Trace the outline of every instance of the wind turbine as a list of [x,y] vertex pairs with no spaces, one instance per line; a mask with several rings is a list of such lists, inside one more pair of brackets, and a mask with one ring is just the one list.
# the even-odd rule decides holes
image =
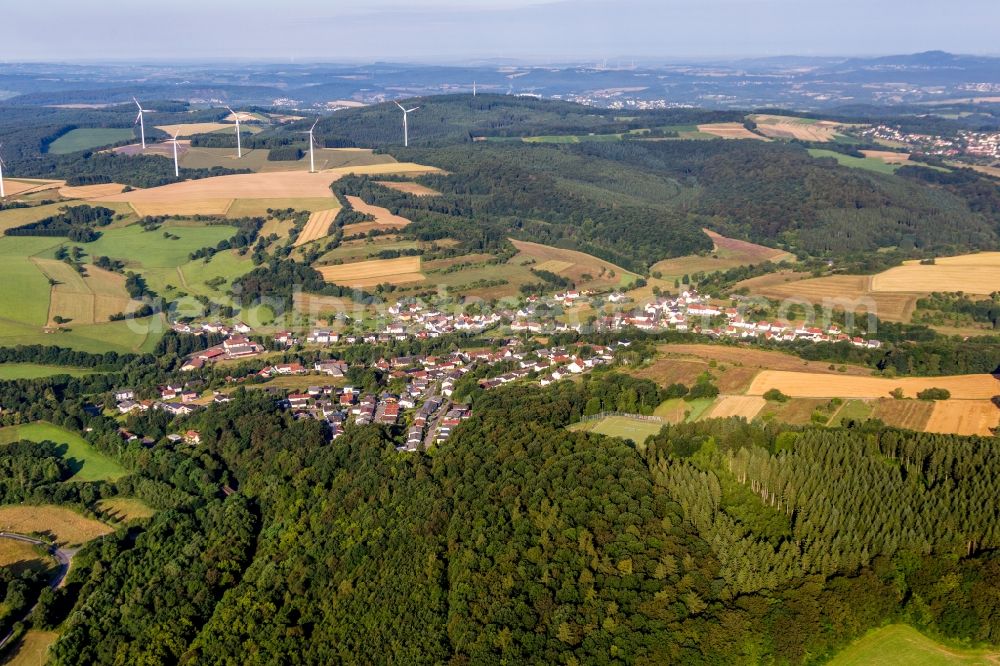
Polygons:
[[397,102],[395,102],[398,107],[403,111],[404,115],[404,120],[403,124],[404,128],[404,147],[408,147],[408,114],[419,109],[421,107],[416,107],[409,109],[404,108],[402,105]]
[[319,121],[318,117],[308,132],[309,136],[310,167],[310,173],[315,173],[314,156],[314,130],[317,125]]
[[172,140],[173,146],[173,154],[175,170],[175,177],[179,178],[178,146],[178,135],[179,134],[175,133]]
[[476,97],[477,93],[477,84],[475,80],[474,79],[473,86],[473,97]]
[[238,158],[242,157],[241,141],[240,132],[240,121],[239,116],[232,108],[227,105],[226,107],[230,112],[234,116],[236,125],[236,133],[238,153]]
[[[3,179],[3,168],[5,165],[1,155],[0,158],[0,200],[6,196],[5,191]],[[2,144],[0,144],[0,148],[2,148]]]
[[142,149],[145,150],[146,146],[144,130],[144,113],[146,112],[135,97],[133,99],[139,110],[136,120],[140,125]]

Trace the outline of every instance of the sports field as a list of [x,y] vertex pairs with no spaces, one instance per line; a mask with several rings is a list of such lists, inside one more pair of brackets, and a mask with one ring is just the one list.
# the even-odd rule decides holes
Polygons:
[[135,134],[132,128],[77,128],[65,134],[49,145],[48,152],[54,154],[61,155],[109,145],[134,138]]
[[126,470],[114,460],[100,452],[88,442],[75,433],[46,422],[38,422],[29,424],[0,428],[0,444],[23,440],[36,442],[51,441],[66,447],[62,456],[69,464],[74,473],[69,481],[89,481],[114,480],[127,474]]
[[96,520],[89,518],[66,507],[51,505],[32,506],[20,504],[0,506],[0,530],[24,534],[40,533],[49,536],[60,544],[71,545],[79,545],[113,531],[110,527]]
[[664,424],[658,421],[650,421],[624,416],[609,416],[602,419],[575,424],[569,428],[575,431],[580,431],[627,439],[637,443],[643,443],[648,437],[659,433]]
[[928,637],[908,625],[894,624],[874,630],[850,645],[828,662],[828,666],[983,666],[994,665],[1000,662],[1000,652],[960,648],[951,648]]
[[354,287],[369,287],[384,283],[395,284],[402,284],[422,281],[425,277],[421,272],[421,257],[401,257],[394,259],[364,261],[348,264],[321,267],[317,269],[327,282]]

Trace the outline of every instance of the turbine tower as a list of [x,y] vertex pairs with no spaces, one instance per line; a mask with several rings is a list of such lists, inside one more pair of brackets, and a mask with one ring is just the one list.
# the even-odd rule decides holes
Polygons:
[[475,80],[474,79],[473,86],[473,97],[476,97],[477,95],[477,84]]
[[421,107],[416,107],[409,109],[404,108],[402,105],[397,102],[395,102],[398,107],[402,110],[404,115],[403,119],[404,135],[404,147],[408,147],[408,114],[419,109]]
[[242,157],[241,141],[240,132],[240,121],[239,116],[232,108],[227,105],[226,107],[230,112],[234,116],[236,125],[236,133],[238,154],[238,158]]
[[146,112],[135,97],[133,99],[139,110],[136,121],[140,126],[141,137],[141,141],[142,149],[145,150],[146,146],[144,128],[144,113]]
[[318,117],[308,132],[309,136],[310,167],[310,173],[315,173],[314,154],[314,130],[317,125],[319,121]]
[[175,133],[172,140],[173,146],[173,155],[175,170],[175,177],[179,178],[178,144],[178,135],[179,134]]
[[[5,165],[1,155],[0,158],[0,200],[6,196],[3,178],[3,168]],[[2,148],[2,144],[0,144],[0,148]]]

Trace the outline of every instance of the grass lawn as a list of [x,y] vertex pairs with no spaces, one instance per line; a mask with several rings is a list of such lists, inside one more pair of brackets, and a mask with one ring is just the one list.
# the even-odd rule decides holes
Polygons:
[[0,443],[9,443],[20,440],[39,442],[47,440],[65,446],[63,457],[74,471],[71,481],[85,481],[114,480],[127,474],[126,470],[114,460],[96,450],[92,445],[75,433],[46,422],[38,422],[30,424],[0,428]]
[[934,666],[979,665],[995,664],[1000,654],[988,651],[952,648],[929,638],[908,625],[894,624],[873,631],[849,646],[827,663],[831,666],[893,666],[899,664],[910,666]]
[[50,647],[59,637],[58,633],[50,631],[29,630],[18,640],[7,658],[2,663],[6,666],[39,666],[48,662],[48,651]]
[[66,374],[75,377],[79,377],[94,373],[93,370],[68,366],[61,366],[27,363],[2,363],[0,367],[0,381],[23,379],[33,379]]
[[631,440],[638,444],[644,443],[648,436],[658,434],[665,424],[654,421],[645,421],[623,416],[610,416],[598,421],[592,421],[576,424],[571,429]]
[[60,137],[56,141],[49,145],[48,152],[54,154],[65,154],[108,145],[134,138],[135,134],[132,128],[77,128]]

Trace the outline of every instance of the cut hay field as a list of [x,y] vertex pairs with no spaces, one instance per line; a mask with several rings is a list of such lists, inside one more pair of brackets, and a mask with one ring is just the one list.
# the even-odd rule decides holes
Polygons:
[[[243,168],[258,172],[299,171],[308,171],[309,167],[308,155],[299,160],[279,161],[271,161],[267,159],[269,150],[244,148],[242,156],[238,158],[234,148],[189,147],[180,161],[182,166],[190,168],[207,168],[216,167]],[[376,155],[371,150],[355,149],[335,149],[317,148],[315,152],[316,169],[320,170],[381,164],[392,164],[397,161],[391,156],[382,154]]]
[[702,255],[691,255],[664,260],[653,265],[650,270],[663,274],[661,279],[672,281],[698,272],[711,273],[741,266],[757,264],[769,261],[777,263],[784,260],[793,261],[795,256],[785,251],[727,237],[707,229],[702,229],[704,233],[710,237],[714,244],[713,252]]
[[127,474],[126,470],[114,460],[99,451],[77,434],[65,429],[43,421],[34,423],[0,428],[0,445],[21,440],[37,442],[48,441],[65,446],[65,452],[61,454],[74,472],[69,481],[91,481],[114,480]]
[[64,181],[28,179],[16,179],[4,178],[4,187],[6,197],[12,197],[45,190],[53,189],[62,185]]
[[113,531],[109,526],[62,506],[50,505],[31,506],[23,505],[0,505],[0,530],[24,534],[42,534],[55,540],[58,544],[73,546],[80,545]]
[[1000,380],[993,376],[984,374],[935,377],[905,377],[901,378],[857,377],[809,372],[797,372],[773,370],[763,370],[752,382],[746,393],[750,395],[761,395],[771,388],[777,388],[787,395],[794,397],[837,398],[886,398],[895,388],[902,388],[906,397],[915,398],[917,393],[928,388],[938,387],[949,390],[953,400],[987,400],[1000,393]]
[[116,521],[125,522],[138,519],[142,519],[151,517],[155,514],[155,510],[150,507],[143,501],[137,498],[131,497],[115,497],[113,498],[100,500],[97,505],[99,510],[107,515]]
[[378,184],[390,189],[420,197],[435,196],[440,196],[440,192],[427,187],[418,183],[405,181],[404,182],[390,181],[376,181]]
[[348,264],[321,267],[317,269],[327,282],[339,284],[351,287],[370,287],[385,283],[396,284],[403,284],[422,281],[426,278],[421,272],[421,257],[401,257],[394,259],[364,261]]
[[186,123],[166,125],[158,125],[155,127],[173,137],[175,134],[180,137],[188,137],[200,134],[206,134],[228,129],[235,131],[235,125],[233,124],[214,122],[204,122],[202,123]]
[[[317,260],[316,264],[321,265],[336,262],[346,263],[365,260],[380,252],[392,250],[399,251],[413,250],[431,245],[413,240],[400,240],[397,236],[387,235],[382,235],[377,237],[344,241],[337,247],[325,253]],[[438,262],[424,262],[423,270],[438,266]]]
[[357,196],[346,196],[347,201],[354,210],[360,213],[372,216],[375,220],[348,225],[343,228],[345,236],[354,236],[367,233],[375,229],[381,230],[400,229],[410,224],[410,220],[397,215],[393,215],[388,209],[367,203]]
[[108,183],[104,184],[100,184],[80,186],[64,186],[59,188],[58,193],[63,197],[70,199],[90,199],[101,198],[116,195],[121,193],[125,186],[117,183]]
[[135,134],[133,128],[77,128],[63,135],[49,145],[48,152],[52,154],[61,155],[109,145],[134,138]]
[[573,424],[569,429],[575,431],[586,432],[630,440],[638,444],[643,443],[649,436],[658,434],[665,424],[658,421],[650,421],[622,416],[609,416],[603,419]]
[[860,152],[870,159],[877,159],[889,164],[904,164],[909,162],[910,154],[905,152],[874,150],[861,150]]
[[988,666],[1000,663],[1000,651],[962,648],[952,648],[927,637],[909,625],[893,624],[874,630],[845,648],[828,662],[828,666]]
[[112,315],[128,311],[132,302],[125,288],[125,276],[104,270],[91,265],[86,266],[87,276],[83,277],[65,262],[53,259],[33,258],[32,260],[44,275],[55,282],[51,289],[49,308],[49,325],[55,325],[54,318],[58,316],[69,320],[74,325],[83,325],[109,321]]
[[977,435],[989,437],[993,434],[992,429],[1000,426],[1000,409],[989,400],[981,400],[977,401],[969,400],[946,400],[933,403],[933,410],[925,426],[926,432],[945,433],[953,433],[961,435]]
[[69,366],[62,366],[27,363],[0,363],[0,381],[6,381],[24,379],[34,379],[62,375],[68,375],[74,377],[80,377],[95,373],[94,370]]
[[340,209],[339,207],[313,212],[310,216],[309,220],[296,239],[294,244],[295,248],[327,236],[332,225]]
[[750,131],[744,127],[742,123],[736,122],[721,123],[701,124],[697,126],[697,130],[702,133],[711,135],[725,139],[751,139],[765,141],[770,140],[765,137]]
[[793,398],[785,402],[770,402],[758,413],[758,418],[768,421],[797,425],[804,425],[812,423],[812,415],[819,409],[827,405],[829,401],[825,399],[805,398]]
[[508,263],[518,265],[529,259],[537,262],[531,268],[548,270],[573,281],[579,289],[627,286],[637,279],[637,275],[611,263],[582,252],[554,247],[526,241],[510,239],[518,252]]
[[40,547],[30,543],[8,539],[0,539],[0,568],[13,570],[18,574],[28,571],[43,573],[52,567],[55,562],[51,557],[44,553]]
[[841,124],[835,122],[796,117],[764,114],[758,114],[750,117],[757,125],[757,131],[768,137],[779,139],[794,139],[811,142],[827,142],[834,141],[839,135],[838,130],[842,128]]
[[981,253],[936,259],[934,265],[921,265],[917,263],[908,263],[902,266],[895,267],[872,277],[872,289],[881,292],[894,292],[916,291],[931,292],[962,291],[969,294],[989,294],[1000,289],[1000,252]]
[[[890,426],[918,431],[924,431],[935,407],[935,403],[918,400],[897,400],[890,398],[881,398],[873,403],[872,417],[881,420]],[[966,400],[955,404],[965,404]]]
[[767,401],[758,396],[725,396],[720,398],[705,416],[709,418],[742,417],[751,420],[766,406]]
[[[308,211],[313,212],[332,209],[339,209],[338,200],[325,197],[317,198],[289,198],[267,199],[235,199],[226,212],[226,217],[232,219],[257,216],[266,217],[268,209],[277,210],[293,209],[299,211]],[[262,229],[262,235],[267,235]]]
[[49,657],[48,651],[51,646],[59,637],[58,632],[36,630],[32,629],[28,631],[14,644],[6,661],[2,662],[4,666],[39,666],[48,663]]

